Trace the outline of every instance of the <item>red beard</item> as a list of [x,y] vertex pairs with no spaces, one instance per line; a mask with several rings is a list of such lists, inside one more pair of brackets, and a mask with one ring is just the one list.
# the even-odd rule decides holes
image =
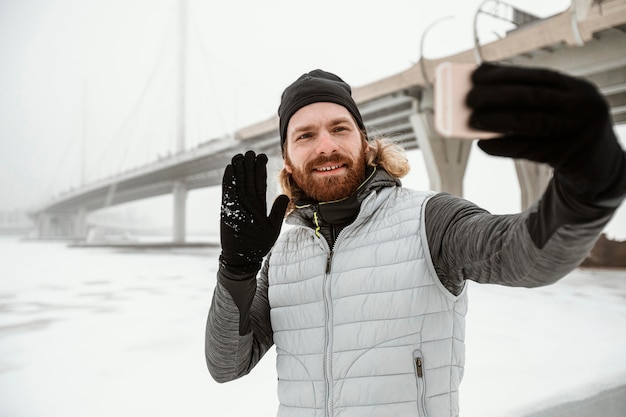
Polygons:
[[[337,154],[333,154],[330,156],[321,156],[313,160],[306,163],[303,170],[298,167],[294,167],[290,162],[288,156],[285,160],[292,165],[292,176],[294,181],[308,197],[320,202],[340,200],[353,194],[364,179],[365,171],[365,159],[364,155],[357,160],[350,160],[348,157]],[[315,166],[320,166],[331,163],[343,164],[346,171],[342,174],[335,175],[317,176],[312,173]]]

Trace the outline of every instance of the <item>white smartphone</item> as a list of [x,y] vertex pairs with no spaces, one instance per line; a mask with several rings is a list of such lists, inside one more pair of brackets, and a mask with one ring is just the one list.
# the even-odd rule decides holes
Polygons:
[[465,104],[465,99],[471,87],[471,75],[477,65],[462,63],[444,62],[437,65],[435,72],[434,95],[434,105],[435,129],[442,136],[446,138],[469,139],[489,139],[502,136],[498,133],[474,129],[469,126],[469,118],[472,110]]

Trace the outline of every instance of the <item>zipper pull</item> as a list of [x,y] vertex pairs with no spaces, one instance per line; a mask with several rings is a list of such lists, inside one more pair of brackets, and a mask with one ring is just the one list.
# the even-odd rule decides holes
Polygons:
[[332,250],[327,253],[326,271],[326,274],[330,273],[333,252]]
[[421,357],[417,357],[415,360],[417,372],[417,376],[420,378],[424,377],[423,376],[423,368],[422,359]]

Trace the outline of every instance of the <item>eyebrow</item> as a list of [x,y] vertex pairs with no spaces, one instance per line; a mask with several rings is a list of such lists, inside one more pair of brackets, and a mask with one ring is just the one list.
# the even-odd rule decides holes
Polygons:
[[[335,126],[342,123],[348,123],[352,120],[350,117],[346,116],[338,116],[330,121],[330,126]],[[308,124],[306,125],[298,126],[290,133],[295,134],[302,132],[311,130],[315,128],[315,124]]]

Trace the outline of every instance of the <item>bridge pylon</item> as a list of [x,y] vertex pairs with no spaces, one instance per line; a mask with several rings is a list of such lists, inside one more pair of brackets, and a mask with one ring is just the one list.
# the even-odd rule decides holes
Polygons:
[[186,239],[186,218],[187,186],[184,180],[174,181],[173,188],[173,243],[184,243]]
[[542,164],[526,160],[516,159],[514,161],[521,192],[521,210],[525,210],[542,196],[551,178],[553,170],[548,164]]
[[444,138],[434,130],[433,91],[432,85],[424,88],[418,104],[418,111],[409,117],[410,121],[415,133],[419,147],[422,151],[430,182],[430,189],[434,191],[446,192],[463,197],[463,180],[472,145],[472,141],[467,140]]
[[88,212],[84,206],[79,206],[77,211],[50,212],[42,211],[33,216],[35,224],[36,238],[41,239],[75,240],[84,240],[87,235],[87,227],[86,218]]

